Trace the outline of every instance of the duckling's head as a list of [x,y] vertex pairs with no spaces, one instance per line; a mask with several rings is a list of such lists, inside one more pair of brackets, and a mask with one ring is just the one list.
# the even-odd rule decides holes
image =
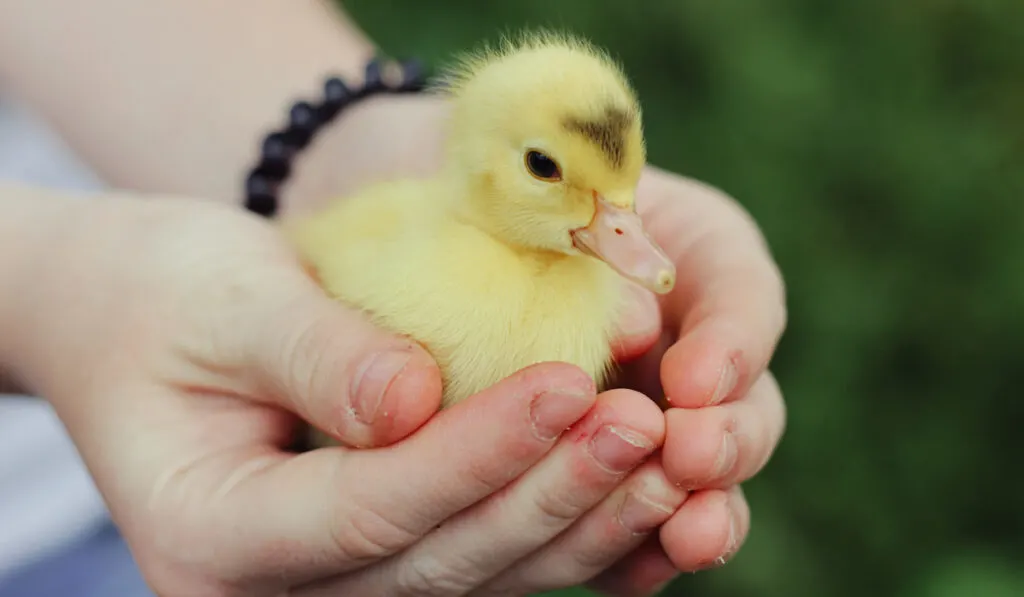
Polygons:
[[673,289],[676,269],[646,232],[635,207],[635,190],[646,160],[639,103],[621,69],[601,51],[579,39],[543,32],[507,42],[498,50],[487,49],[463,59],[448,81],[454,102],[448,148],[447,172],[451,179],[464,181],[463,206],[474,223],[499,239],[518,249],[602,259],[618,272],[660,294]]

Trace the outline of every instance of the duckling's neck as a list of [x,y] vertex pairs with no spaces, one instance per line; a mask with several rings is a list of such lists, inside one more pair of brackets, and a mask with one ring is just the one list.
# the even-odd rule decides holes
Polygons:
[[568,255],[560,252],[523,247],[518,247],[507,243],[503,243],[514,252],[526,270],[535,276],[541,276],[558,272],[563,272],[569,269],[588,268],[591,260],[585,257]]
[[478,200],[473,200],[487,195],[486,185],[476,186],[463,181],[458,181],[446,186],[447,191],[446,195],[451,201],[449,208],[452,218],[461,223],[478,230],[516,255],[529,270],[540,273],[556,268],[593,265],[593,259],[582,255],[570,255],[560,251],[533,245],[528,245],[511,239],[499,226],[500,219],[493,214],[485,212]]

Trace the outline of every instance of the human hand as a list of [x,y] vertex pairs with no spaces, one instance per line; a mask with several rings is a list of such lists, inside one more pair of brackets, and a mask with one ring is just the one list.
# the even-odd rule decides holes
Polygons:
[[[767,366],[786,322],[782,280],[754,222],[733,200],[712,188],[650,166],[645,172],[638,190],[639,209],[649,230],[677,266],[677,286],[671,294],[660,298],[634,285],[633,305],[624,315],[614,347],[617,361],[624,364],[615,385],[639,391],[667,407],[665,446],[637,473],[684,489],[650,534],[631,534],[611,524],[599,540],[578,540],[564,550],[559,561],[562,574],[591,573],[588,587],[611,596],[652,595],[682,571],[695,571],[726,563],[742,545],[750,529],[750,511],[739,485],[756,475],[766,464],[785,431],[785,408],[780,390]],[[525,570],[543,560],[538,555],[518,565]]]
[[[537,585],[566,586],[585,581],[578,568],[563,569],[578,543],[591,544],[607,533],[648,532],[665,520],[683,496],[653,464],[639,464],[662,445],[665,420],[657,407],[641,394],[620,389],[595,397],[591,379],[568,364],[543,364],[523,371],[462,404],[433,416],[441,397],[436,367],[420,348],[376,330],[322,293],[272,227],[239,211],[182,199],[149,200],[119,197],[95,199],[62,208],[52,221],[34,223],[45,233],[28,256],[31,266],[12,332],[19,348],[13,370],[35,391],[49,399],[68,428],[146,578],[158,594],[173,597],[348,594],[363,595],[524,595]],[[408,360],[375,409],[361,407],[358,377],[366,358],[385,349],[399,349]],[[346,443],[379,447],[372,449],[325,448],[298,455],[287,451],[297,420],[296,412]],[[523,566],[523,558],[540,553],[535,565]]]
[[660,543],[650,542],[591,583],[591,587],[621,595],[648,594],[681,571],[693,571],[725,563],[740,548],[750,528],[750,510],[738,485],[756,475],[767,464],[785,429],[785,408],[780,390],[767,366],[786,324],[786,310],[782,278],[755,223],[735,201],[713,188],[651,166],[644,173],[638,191],[638,207],[652,235],[677,264],[677,285],[670,295],[658,298],[640,288],[630,321],[634,340],[624,349],[625,365],[617,385],[634,388],[666,405],[666,441],[660,456],[668,479],[690,492],[685,503],[659,531]]
[[[650,541],[589,584],[593,588],[618,595],[645,594],[682,570],[692,571],[723,563],[742,545],[750,526],[750,511],[738,485],[762,470],[781,438],[785,425],[785,409],[780,391],[767,367],[786,322],[783,282],[756,225],[734,200],[707,186],[651,166],[644,173],[638,191],[638,206],[652,234],[677,264],[678,278],[674,293],[658,299],[642,290],[623,324],[627,327],[615,348],[620,361],[627,361],[620,383],[660,401],[667,387],[671,406],[665,414],[668,436],[661,456],[643,469],[645,473],[692,490],[685,503],[660,530],[660,541]],[[442,99],[406,96],[379,100],[358,106],[331,128],[311,151],[286,201],[287,209],[306,213],[333,196],[346,194],[365,184],[396,175],[429,175],[438,168],[446,107]],[[590,565],[563,563],[563,571],[575,566],[594,572],[630,551],[639,539],[620,533],[576,546],[576,559]],[[367,138],[392,139],[392,143],[363,143]],[[729,445],[723,461],[718,461],[721,446]]]

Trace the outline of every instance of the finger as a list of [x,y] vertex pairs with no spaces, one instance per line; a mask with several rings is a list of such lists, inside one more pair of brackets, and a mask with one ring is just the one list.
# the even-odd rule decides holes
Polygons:
[[653,457],[639,467],[610,495],[557,538],[504,572],[472,595],[522,595],[579,585],[591,579],[636,549],[684,503],[686,492],[674,486],[665,476],[658,458]]
[[666,441],[662,456],[666,473],[673,482],[689,489],[725,488],[744,482],[759,472],[769,459],[780,440],[785,428],[785,408],[779,388],[770,372],[766,372],[745,397],[733,402],[701,409],[672,408],[666,411]]
[[645,396],[626,390],[614,390],[600,396],[596,406],[587,417],[566,434],[549,455],[506,489],[455,517],[397,557],[358,572],[321,588],[324,595],[354,595],[435,596],[464,595],[551,540],[603,499],[637,466],[660,445],[663,438],[663,414]]
[[735,554],[742,545],[749,531],[750,511],[741,491],[737,486],[729,490],[709,490],[692,493],[676,514],[660,528],[660,536],[662,545],[673,564],[681,571],[692,572],[723,565]]
[[665,396],[660,379],[661,362],[667,349],[674,343],[675,334],[663,329],[656,341],[640,356],[618,367],[611,381],[614,387],[626,387],[642,393],[657,403],[663,410],[670,406],[665,400]]
[[717,404],[743,395],[766,368],[784,329],[786,316],[782,294],[781,278],[766,254],[754,248],[755,242],[728,244],[735,235],[722,232],[710,236],[691,250],[679,265],[690,285],[686,316],[681,323],[679,339],[666,353],[661,369],[664,388],[672,404],[685,407],[697,407]]
[[671,581],[680,574],[666,554],[656,535],[649,538],[637,549],[586,584],[587,587],[604,595],[615,597],[649,597],[660,594]]
[[639,286],[630,282],[624,282],[624,295],[612,343],[613,356],[616,361],[621,363],[633,360],[650,349],[657,340],[661,331],[661,321],[660,308],[654,294]]
[[665,199],[652,201],[645,219],[651,222],[651,232],[677,264],[678,276],[676,287],[663,301],[666,323],[679,331],[679,341],[666,353],[661,372],[663,384],[672,405],[697,408],[742,396],[767,366],[786,324],[785,290],[782,277],[759,230],[748,214],[732,199],[718,191],[682,178],[658,174],[651,193],[665,195]]
[[245,344],[239,349],[249,356],[246,360],[261,383],[262,395],[299,415],[344,445],[362,447],[389,445],[407,436],[424,423],[440,407],[441,381],[436,363],[423,348],[413,342],[385,332],[372,325],[360,314],[328,298],[313,282],[297,272],[288,283],[289,291],[262,300],[263,312],[254,314],[251,320],[229,322],[237,328],[248,329],[251,334],[241,334]]
[[389,556],[413,543],[442,522],[508,484],[548,452],[562,432],[586,414],[596,401],[591,378],[577,368],[555,363],[533,366],[435,416],[414,435],[389,448],[371,450],[323,449],[288,457],[278,454],[259,466],[255,460],[239,473],[237,463],[212,475],[207,508],[210,527],[227,529],[234,548],[229,557],[238,570],[264,569],[267,578],[296,583],[345,572]]

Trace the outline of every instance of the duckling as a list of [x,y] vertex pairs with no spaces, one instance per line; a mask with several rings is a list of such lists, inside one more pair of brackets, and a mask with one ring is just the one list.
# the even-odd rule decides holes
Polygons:
[[614,368],[611,343],[629,280],[662,295],[675,286],[675,267],[647,233],[635,207],[635,190],[646,160],[639,102],[620,66],[592,43],[571,35],[542,32],[504,40],[498,49],[483,48],[460,59],[442,81],[452,107],[441,169],[432,179],[379,182],[287,226],[287,234],[329,295],[364,312],[379,326],[418,341],[438,361],[443,385],[442,408],[450,407],[529,365],[553,360],[578,365],[603,388]]

